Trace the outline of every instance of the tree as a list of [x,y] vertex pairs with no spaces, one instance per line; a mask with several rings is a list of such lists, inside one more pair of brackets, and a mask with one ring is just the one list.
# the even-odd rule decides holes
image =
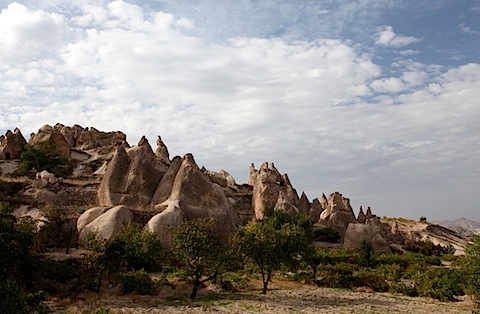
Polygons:
[[35,227],[32,220],[18,219],[12,214],[12,209],[8,203],[0,202],[0,305],[1,313],[46,313],[48,309],[42,304],[43,296],[42,292],[31,293],[26,289],[30,287],[35,274],[33,270],[38,269],[38,261],[33,253],[33,248],[35,232]]
[[478,310],[480,307],[480,245],[480,235],[476,234],[473,238],[473,241],[467,248],[465,252],[465,258],[461,262],[461,266],[465,288],[465,290],[472,298],[476,304]]
[[173,253],[177,260],[187,268],[188,275],[192,278],[193,283],[193,287],[190,298],[194,300],[202,284],[215,279],[224,269],[228,260],[228,250],[221,240],[219,236],[214,230],[215,220],[208,219],[202,220],[192,220],[186,221],[175,229],[172,249]]
[[261,221],[251,221],[246,226],[238,228],[235,235],[234,242],[239,251],[249,263],[255,265],[258,269],[262,276],[263,288],[262,293],[266,294],[268,288],[268,284],[271,280],[274,271],[278,270],[282,264],[291,263],[305,252],[305,250],[309,245],[309,238],[306,234],[304,229],[295,224],[288,222],[279,225],[277,219],[268,218]]
[[68,176],[72,171],[71,165],[69,160],[61,155],[54,144],[49,142],[38,142],[32,145],[26,144],[26,150],[21,154],[20,158],[22,162],[18,172],[21,174],[29,174],[34,169],[38,171],[46,170],[58,176]]

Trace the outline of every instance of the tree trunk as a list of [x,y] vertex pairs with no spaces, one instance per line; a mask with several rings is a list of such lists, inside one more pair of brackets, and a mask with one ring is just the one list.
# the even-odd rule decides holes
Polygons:
[[262,273],[263,285],[263,289],[262,293],[265,294],[266,294],[268,286],[268,284],[271,279],[271,275],[269,272],[265,281],[265,277]]
[[197,274],[195,277],[193,289],[191,293],[190,298],[192,300],[194,300],[202,283],[201,283],[199,274],[198,276]]

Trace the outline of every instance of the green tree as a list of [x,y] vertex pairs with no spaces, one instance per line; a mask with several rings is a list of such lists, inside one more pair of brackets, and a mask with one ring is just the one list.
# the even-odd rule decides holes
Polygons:
[[32,145],[26,144],[26,150],[21,154],[20,158],[22,162],[18,172],[21,174],[30,174],[32,170],[41,171],[46,170],[58,176],[67,176],[72,173],[72,169],[70,161],[59,153],[55,145],[49,142],[38,142]]
[[267,294],[268,284],[271,280],[274,271],[278,270],[282,264],[288,264],[294,262],[297,258],[305,253],[305,248],[309,247],[309,239],[306,234],[304,229],[299,226],[289,222],[278,224],[278,220],[268,218],[262,221],[250,221],[247,225],[237,229],[234,240],[235,244],[239,251],[245,258],[247,262],[257,267],[262,276],[263,288],[263,294]]
[[229,250],[222,242],[219,236],[214,230],[215,220],[209,219],[203,220],[192,220],[186,221],[175,229],[172,248],[172,252],[177,260],[187,268],[188,275],[192,278],[193,283],[193,287],[190,298],[194,300],[202,284],[218,277],[224,269],[229,258]]
[[0,202],[0,308],[3,313],[46,313],[46,307],[42,304],[43,296],[43,292],[30,293],[27,288],[31,287],[32,281],[35,276],[34,270],[38,268],[38,261],[36,257],[33,253],[33,248],[35,232],[35,226],[31,220],[17,219],[12,213],[12,209],[8,203]]
[[465,258],[461,262],[461,267],[463,275],[463,279],[466,293],[471,296],[476,304],[477,309],[480,309],[480,247],[480,235],[475,235],[473,238],[473,242],[468,246],[465,252]]

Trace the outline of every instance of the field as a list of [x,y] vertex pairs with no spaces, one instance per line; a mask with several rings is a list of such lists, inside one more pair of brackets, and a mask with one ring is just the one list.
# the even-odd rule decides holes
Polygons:
[[78,296],[76,302],[66,299],[50,301],[49,304],[54,313],[69,313],[73,314],[86,313],[180,313],[365,313],[413,313],[417,314],[448,313],[471,313],[474,304],[466,297],[462,297],[459,302],[442,302],[430,298],[412,297],[387,293],[359,292],[343,289],[319,288],[315,286],[307,285],[291,282],[274,280],[266,296],[261,294],[261,281],[253,280],[249,287],[239,292],[231,293],[223,293],[211,288],[203,289],[195,301],[191,301],[187,298],[190,287],[184,284],[178,284],[175,289],[164,287],[157,296],[121,295],[113,288],[100,294],[88,293]]

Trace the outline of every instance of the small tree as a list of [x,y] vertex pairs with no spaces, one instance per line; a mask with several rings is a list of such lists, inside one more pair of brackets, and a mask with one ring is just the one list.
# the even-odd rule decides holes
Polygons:
[[300,256],[308,245],[308,238],[305,234],[305,230],[297,225],[288,222],[276,228],[277,221],[274,219],[266,219],[262,221],[251,221],[245,226],[238,229],[237,230],[234,240],[239,251],[246,259],[251,264],[255,265],[258,269],[262,276],[263,288],[262,293],[266,294],[268,288],[268,284],[271,280],[274,271],[279,269],[282,263],[291,263],[296,258]]
[[173,253],[177,260],[187,268],[188,275],[192,278],[193,284],[193,288],[189,299],[194,300],[202,284],[215,279],[222,271],[228,260],[228,251],[218,235],[214,230],[215,221],[211,219],[193,220],[186,221],[175,230],[172,248]]
[[30,173],[34,169],[38,171],[46,170],[58,176],[68,176],[72,171],[70,161],[59,153],[55,145],[49,142],[38,142],[32,145],[26,144],[26,150],[21,154],[20,158],[22,162],[18,172],[25,175]]
[[468,246],[465,252],[465,258],[461,261],[461,265],[463,276],[464,283],[465,287],[465,291],[471,296],[474,301],[476,305],[477,309],[480,309],[480,276],[477,274],[480,274],[480,235],[475,235],[473,239],[473,243]]

